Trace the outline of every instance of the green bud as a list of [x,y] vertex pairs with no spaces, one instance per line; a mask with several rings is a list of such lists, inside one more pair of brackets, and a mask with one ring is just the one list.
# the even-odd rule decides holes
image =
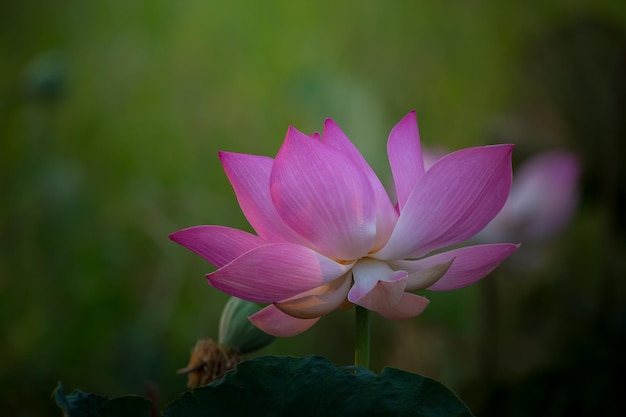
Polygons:
[[274,341],[275,337],[268,334],[262,331],[249,321],[248,317],[253,314],[259,311],[261,307],[258,304],[240,299],[232,296],[227,302],[224,308],[220,319],[218,341],[221,344],[236,348],[243,354],[249,353],[262,348],[268,345]]

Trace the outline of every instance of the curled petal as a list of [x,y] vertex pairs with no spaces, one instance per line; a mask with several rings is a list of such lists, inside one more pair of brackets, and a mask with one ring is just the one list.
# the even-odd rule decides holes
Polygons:
[[424,297],[409,293],[403,291],[403,282],[397,282],[393,283],[385,282],[378,282],[374,288],[362,298],[355,301],[355,303],[370,310],[375,311],[385,318],[392,320],[402,320],[411,318],[421,314],[430,302]]
[[326,284],[280,302],[274,304],[280,310],[293,317],[305,319],[319,317],[328,314],[342,306],[345,301],[352,282],[351,274],[347,274]]
[[275,160],[271,175],[271,196],[278,213],[285,223],[309,242],[316,250],[334,259],[346,260],[357,259],[366,254],[372,249],[376,235],[376,215],[375,206],[372,202],[374,197],[368,178],[362,170],[352,162],[350,158],[327,144],[314,140],[290,127],[286,139]]
[[253,315],[249,316],[249,320],[256,326],[263,331],[271,335],[278,337],[290,337],[295,336],[307,330],[315,324],[319,319],[319,317],[307,319],[302,319],[296,318],[284,313],[273,305],[269,305]]
[[390,320],[404,320],[419,316],[430,303],[427,298],[422,296],[405,292],[403,293],[399,303],[389,310],[376,310],[380,315]]
[[243,231],[226,227],[218,226],[196,226],[189,228],[180,230],[169,235],[169,238],[175,242],[198,254],[214,265],[219,268],[230,262],[244,253],[261,245],[267,244],[264,240],[259,237]]
[[473,236],[486,226],[504,205],[511,186],[511,157],[512,145],[496,145],[464,149],[447,155],[439,160],[426,172],[415,186],[404,207],[388,242],[381,250],[372,256],[381,259],[421,258],[434,250],[459,243]]
[[447,261],[445,259],[441,259],[441,263],[435,263],[429,262],[419,263],[422,261],[400,261],[390,262],[391,266],[398,269],[403,269],[410,272],[407,278],[406,291],[417,291],[428,288],[435,284],[437,282],[447,273],[454,261],[454,257],[446,257]]
[[413,110],[398,123],[391,131],[388,139],[387,150],[395,186],[399,209],[402,210],[406,201],[419,179],[421,178],[425,171],[415,111]]
[[219,156],[226,174],[230,181],[242,210],[250,224],[261,237],[270,242],[287,242],[298,243],[302,240],[284,223],[276,211],[270,196],[270,175],[274,159],[262,156],[224,152],[220,152]]
[[520,245],[510,244],[490,244],[470,246],[440,253],[417,261],[399,261],[391,263],[395,267],[402,268],[410,272],[407,281],[407,290],[411,291],[421,287],[421,283],[416,283],[412,277],[434,266],[444,264],[453,260],[451,265],[445,274],[428,289],[438,291],[452,290],[467,286],[483,278],[492,271],[505,259],[517,249]]
[[378,281],[372,289],[360,298],[353,300],[352,302],[373,311],[375,311],[384,316],[391,313],[399,304],[403,296],[406,283],[403,279],[402,281],[390,282]]
[[352,269],[354,281],[354,285],[349,292],[348,297],[348,301],[358,304],[358,301],[362,299],[371,291],[376,287],[379,282],[390,284],[389,288],[395,288],[392,292],[397,293],[398,288],[401,294],[404,289],[406,284],[405,279],[408,273],[404,271],[394,271],[384,262],[372,259],[362,259],[357,262]]
[[323,285],[338,278],[350,269],[350,265],[342,265],[308,248],[299,245],[286,243],[277,243],[258,247],[242,255],[220,269],[206,276],[211,285],[226,293],[245,300],[255,302],[268,303],[287,299],[301,293]]
[[376,225],[377,229],[374,247],[377,248],[382,247],[389,237],[397,220],[398,215],[389,198],[387,192],[377,176],[362,155],[336,123],[331,119],[326,119],[322,139],[323,142],[342,152],[346,156],[365,173],[371,185],[374,196],[374,203],[376,207]]

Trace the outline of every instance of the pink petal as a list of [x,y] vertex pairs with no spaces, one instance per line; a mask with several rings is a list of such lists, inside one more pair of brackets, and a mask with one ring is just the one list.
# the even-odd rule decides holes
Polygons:
[[404,289],[406,285],[405,281],[390,282],[378,281],[372,289],[361,297],[350,301],[356,304],[366,308],[369,310],[379,312],[382,316],[382,312],[388,313],[397,307],[404,294]]
[[214,265],[219,268],[230,262],[244,253],[261,245],[267,244],[264,240],[257,236],[240,230],[219,226],[195,226],[172,233],[169,238],[175,242],[200,255]]
[[344,303],[352,282],[352,278],[350,274],[346,275],[326,284],[295,296],[283,301],[275,303],[276,308],[291,316],[305,319],[318,317],[328,314],[336,309]]
[[387,245],[373,256],[379,259],[391,259],[420,258],[437,249],[459,243],[473,236],[486,226],[504,205],[511,186],[511,159],[512,145],[497,145],[464,149],[447,155],[435,163],[422,177],[415,187],[404,207]]
[[307,330],[315,324],[319,319],[319,317],[307,319],[301,319],[290,316],[282,312],[273,305],[269,305],[253,315],[248,317],[253,324],[263,331],[271,335],[278,337],[290,337],[295,336]]
[[206,276],[210,284],[223,292],[248,301],[265,303],[283,300],[325,284],[343,275],[350,269],[350,265],[342,265],[308,248],[299,245],[286,243],[277,243],[258,247],[245,253],[220,269]]
[[373,290],[357,301],[355,303],[370,310],[375,311],[385,318],[393,320],[402,320],[414,317],[420,314],[425,309],[429,302],[425,297],[403,292],[399,282],[397,283],[379,282]]
[[395,269],[401,269],[409,272],[407,279],[406,291],[419,291],[431,287],[443,277],[450,268],[454,261],[454,256],[446,259],[441,259],[441,263],[434,263],[428,260],[431,258],[426,258],[422,260],[414,261],[393,261],[389,262],[390,266]]
[[219,156],[226,174],[232,185],[242,210],[251,225],[260,236],[270,242],[284,242],[301,243],[301,239],[284,223],[276,211],[270,197],[270,175],[274,159],[262,156],[224,152],[220,152]]
[[408,273],[404,271],[395,271],[391,269],[387,263],[372,259],[361,259],[352,268],[354,284],[348,295],[348,301],[356,303],[364,297],[377,286],[378,282],[383,282],[393,284],[388,288],[399,288],[400,294],[404,289],[406,284],[405,279]]
[[422,286],[413,278],[419,275],[420,271],[426,270],[436,265],[441,265],[453,260],[452,264],[442,278],[427,289],[432,290],[443,291],[461,288],[469,285],[483,278],[496,268],[499,264],[516,250],[520,246],[513,244],[489,244],[464,247],[441,253],[416,261],[399,261],[391,263],[393,267],[402,268],[408,271],[407,286],[407,291],[413,291]]
[[326,119],[322,139],[323,142],[328,144],[338,150],[351,159],[351,161],[363,171],[367,177],[374,193],[374,203],[376,207],[376,223],[377,227],[376,240],[374,244],[374,248],[380,248],[386,243],[398,218],[398,214],[393,206],[385,189],[380,180],[358,150],[335,122],[331,119]]
[[391,131],[388,139],[387,150],[395,186],[399,209],[402,210],[409,196],[419,179],[421,178],[425,171],[415,111],[413,110],[398,123]]
[[372,249],[376,235],[376,215],[373,192],[366,174],[345,155],[327,144],[313,140],[290,126],[286,139],[275,160],[271,175],[271,196],[278,213],[287,225],[309,241],[316,250],[334,259],[343,260],[357,259],[366,254]]

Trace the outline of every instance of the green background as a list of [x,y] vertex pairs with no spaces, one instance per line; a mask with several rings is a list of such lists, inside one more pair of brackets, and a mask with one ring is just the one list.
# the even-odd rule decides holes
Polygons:
[[[155,392],[163,405],[184,390],[185,378],[174,373],[187,364],[189,350],[200,337],[217,337],[218,316],[227,297],[207,285],[204,275],[213,267],[167,239],[169,232],[197,224],[220,224],[249,230],[216,155],[221,150],[274,156],[290,124],[305,132],[321,131],[325,116],[334,118],[383,179],[390,178],[385,149],[389,129],[411,109],[416,109],[424,145],[450,150],[489,143],[515,143],[514,163],[543,150],[562,147],[579,153],[584,163],[581,206],[570,228],[542,247],[522,246],[520,262],[508,262],[488,281],[460,291],[427,295],[433,301],[423,316],[402,323],[373,319],[373,368],[389,365],[435,378],[452,387],[479,415],[585,415],[585,409],[617,414],[617,376],[624,368],[626,215],[624,156],[626,85],[626,6],[618,0],[540,1],[261,1],[21,1],[1,2],[0,8],[0,410],[11,416],[60,415],[49,395],[57,384],[110,396]],[[336,312],[299,337],[279,340],[260,353],[327,356],[337,365],[351,364],[353,345],[353,312]]]

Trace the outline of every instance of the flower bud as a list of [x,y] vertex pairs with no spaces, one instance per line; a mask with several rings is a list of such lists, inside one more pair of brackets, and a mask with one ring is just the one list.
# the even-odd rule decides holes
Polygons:
[[268,334],[262,331],[249,321],[248,317],[260,310],[258,304],[240,299],[232,296],[227,302],[222,312],[219,327],[219,331],[218,342],[223,345],[238,349],[241,354],[249,353],[262,348],[268,345],[274,341],[275,337]]

